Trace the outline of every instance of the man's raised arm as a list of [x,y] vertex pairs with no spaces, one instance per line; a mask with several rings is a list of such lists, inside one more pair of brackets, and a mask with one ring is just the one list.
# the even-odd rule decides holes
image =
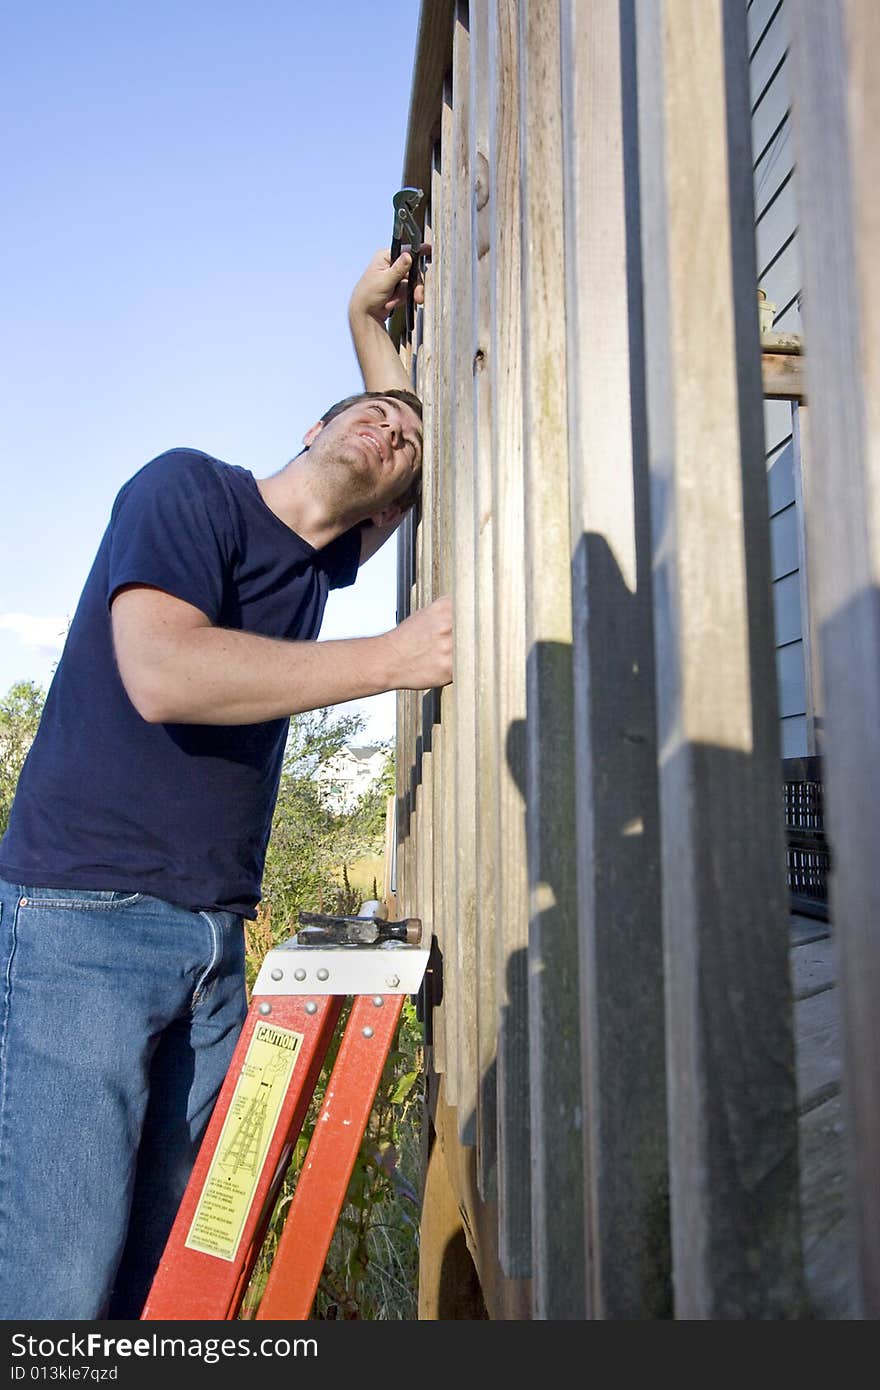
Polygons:
[[[349,307],[349,322],[353,343],[363,378],[365,389],[371,391],[386,391],[394,389],[412,390],[411,382],[385,326],[388,317],[398,305],[405,302],[411,257],[404,252],[392,265],[389,250],[378,250],[352,292]],[[422,293],[419,286],[417,296]]]

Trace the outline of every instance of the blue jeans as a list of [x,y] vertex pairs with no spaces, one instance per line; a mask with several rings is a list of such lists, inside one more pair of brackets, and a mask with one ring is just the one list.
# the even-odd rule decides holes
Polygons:
[[0,1319],[84,1320],[138,1318],[246,1014],[242,918],[229,912],[190,912],[144,894],[15,886],[0,882]]

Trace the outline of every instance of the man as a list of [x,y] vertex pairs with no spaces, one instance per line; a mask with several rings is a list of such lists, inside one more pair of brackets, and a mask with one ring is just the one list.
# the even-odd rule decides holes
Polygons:
[[338,403],[307,431],[302,453],[266,480],[192,450],[174,450],[152,461],[122,488],[79,604],[0,848],[0,939],[3,987],[0,1042],[0,1317],[7,1319],[138,1318],[234,1047],[245,1012],[242,916],[254,916],[290,714],[396,689],[425,689],[451,682],[451,609],[445,597],[380,636],[316,644],[328,588],[352,583],[359,565],[388,538],[416,493],[421,461],[421,409],[383,324],[402,295],[410,258],[377,253],[351,297],[349,321],[367,393]]

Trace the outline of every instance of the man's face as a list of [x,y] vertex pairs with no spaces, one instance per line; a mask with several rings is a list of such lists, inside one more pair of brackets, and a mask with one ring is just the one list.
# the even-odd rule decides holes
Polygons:
[[345,473],[338,474],[346,492],[345,503],[364,507],[364,517],[373,516],[392,504],[406,493],[420,473],[422,453],[422,426],[417,414],[405,402],[390,398],[362,400],[344,411],[314,433],[310,431],[306,438],[314,455],[321,454],[329,469],[331,464],[342,465]]

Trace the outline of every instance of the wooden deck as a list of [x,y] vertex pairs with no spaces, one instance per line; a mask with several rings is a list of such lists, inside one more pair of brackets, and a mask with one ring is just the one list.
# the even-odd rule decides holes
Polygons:
[[840,1090],[841,1056],[838,991],[834,944],[828,923],[802,916],[792,917],[791,966],[795,1007],[804,1267],[811,1315],[818,1319],[846,1319],[855,1317],[851,1235],[849,1227]]

